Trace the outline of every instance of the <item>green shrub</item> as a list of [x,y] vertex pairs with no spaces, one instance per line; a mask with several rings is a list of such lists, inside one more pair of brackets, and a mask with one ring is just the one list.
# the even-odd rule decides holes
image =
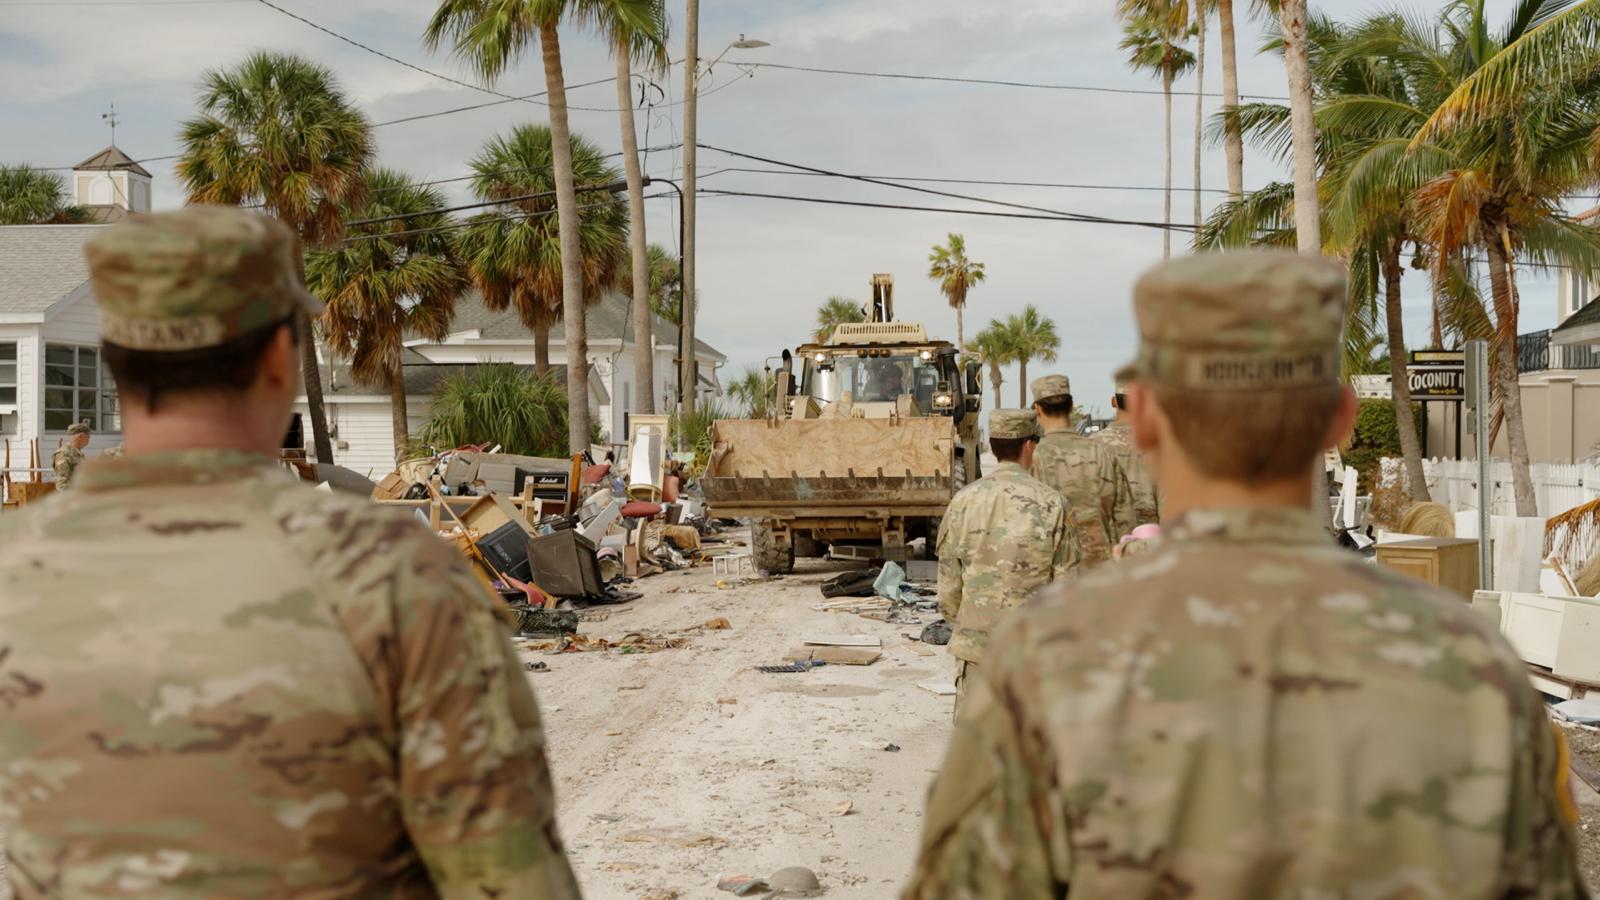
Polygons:
[[1389,400],[1368,399],[1360,402],[1354,430],[1343,458],[1346,465],[1356,468],[1360,477],[1360,490],[1365,493],[1370,492],[1379,473],[1381,459],[1385,457],[1398,457],[1401,452],[1397,422],[1393,403]]
[[567,400],[565,390],[552,379],[539,377],[532,369],[501,363],[472,366],[464,374],[447,379],[432,403],[429,420],[423,427],[418,439],[442,450],[468,444],[501,444],[505,453],[559,458],[569,455],[567,433]]
[[669,450],[676,451],[681,447],[685,452],[693,452],[695,456],[694,462],[688,465],[690,475],[701,474],[708,463],[712,447],[710,431],[713,422],[720,419],[735,418],[724,405],[716,401],[707,401],[697,405],[693,413],[686,416],[675,412],[669,420]]

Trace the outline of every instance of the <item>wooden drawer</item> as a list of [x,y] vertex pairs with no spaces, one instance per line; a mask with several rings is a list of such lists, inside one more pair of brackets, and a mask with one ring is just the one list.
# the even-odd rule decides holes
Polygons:
[[1405,575],[1459,594],[1463,600],[1470,601],[1477,586],[1477,540],[1425,538],[1380,545],[1376,548],[1376,560],[1378,564]]

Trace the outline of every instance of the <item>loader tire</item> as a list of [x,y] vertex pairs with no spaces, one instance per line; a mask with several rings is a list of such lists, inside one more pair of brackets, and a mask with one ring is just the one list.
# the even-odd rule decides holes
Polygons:
[[829,546],[825,541],[820,541],[809,535],[794,533],[791,538],[794,549],[794,557],[799,558],[821,558],[826,556],[829,550]]
[[774,575],[783,575],[792,573],[794,569],[795,557],[793,544],[781,546],[770,523],[764,522],[752,522],[751,543],[753,562],[759,571]]

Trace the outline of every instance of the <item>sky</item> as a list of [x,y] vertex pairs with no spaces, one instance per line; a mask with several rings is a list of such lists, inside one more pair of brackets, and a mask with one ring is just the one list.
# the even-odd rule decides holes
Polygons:
[[[699,55],[709,61],[742,35],[769,42],[768,48],[728,51],[701,82],[699,143],[819,169],[862,175],[1057,183],[1080,188],[925,183],[921,186],[1018,204],[1138,221],[1162,220],[1163,105],[1158,82],[1124,65],[1114,0],[872,0],[702,0]],[[966,333],[1032,304],[1055,321],[1062,343],[1056,362],[1030,364],[1029,375],[1067,373],[1080,403],[1107,411],[1112,372],[1134,353],[1131,284],[1162,256],[1162,232],[1149,228],[828,205],[746,197],[702,196],[697,211],[700,335],[731,358],[724,379],[808,338],[818,306],[833,294],[865,300],[872,273],[894,274],[898,318],[923,321],[938,336],[954,340],[955,316],[927,276],[929,249],[952,232],[965,234],[970,257],[986,264],[988,279],[969,296]],[[103,114],[114,102],[120,119],[115,142],[137,160],[174,155],[204,74],[262,48],[299,54],[331,68],[352,100],[376,123],[501,99],[403,66],[326,34],[257,0],[0,0],[0,162],[67,168],[110,143]],[[483,109],[376,128],[380,162],[426,180],[458,177],[487,140],[519,123],[547,121],[545,106],[510,101]],[[477,81],[447,50],[429,53],[419,38],[436,4],[428,0],[271,0],[276,6],[383,53],[462,81]],[[730,171],[779,167],[700,150],[701,188],[909,205],[998,209],[975,203],[834,178]],[[676,145],[682,135],[681,65],[641,92],[651,104],[635,114],[643,147]],[[616,90],[607,82],[570,91],[572,128],[609,151],[620,149]],[[1280,59],[1258,54],[1265,22],[1240,17],[1239,89],[1246,95],[1281,98],[1287,89]],[[1174,221],[1193,221],[1194,96],[1179,96],[1174,108]],[[1139,93],[990,86],[750,68],[741,62],[1155,91]],[[573,84],[614,76],[615,62],[595,35],[569,29],[562,42],[566,80]],[[1523,331],[1554,325],[1554,282],[1531,276],[1523,284]],[[1410,0],[1312,0],[1312,8],[1344,20],[1384,8],[1436,9]],[[647,201],[648,239],[677,248],[676,200]],[[521,96],[544,88],[536,47],[493,90]],[[1207,210],[1221,199],[1226,173],[1220,148],[1205,147],[1200,194]],[[1427,285],[1415,273],[1406,278],[1407,327],[1415,345],[1426,329]],[[157,209],[180,206],[184,195],[168,160],[149,162]],[[1288,177],[1285,167],[1247,147],[1246,188]],[[680,151],[649,152],[646,174],[681,178]],[[1212,24],[1204,90],[1221,93],[1219,41]],[[673,59],[683,56],[681,0],[670,0]],[[1007,406],[1020,402],[1014,366],[1001,392]],[[469,201],[463,182],[441,185],[455,202]],[[1204,115],[1216,113],[1221,98],[1207,97]],[[1182,232],[1172,234],[1175,254],[1186,245]],[[1490,0],[1498,16],[1511,0]]]

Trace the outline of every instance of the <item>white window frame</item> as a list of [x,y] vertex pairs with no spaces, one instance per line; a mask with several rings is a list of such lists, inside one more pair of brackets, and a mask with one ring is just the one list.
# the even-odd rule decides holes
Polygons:
[[[41,403],[40,410],[42,430],[48,434],[63,434],[70,424],[87,420],[97,433],[120,433],[120,408],[114,383],[105,365],[102,350],[99,346],[64,342],[46,342],[39,369],[41,377]],[[71,350],[73,354],[73,383],[69,386],[52,384],[49,379],[52,369],[60,370],[61,364],[52,362],[50,358],[53,350]],[[52,428],[50,417],[63,411],[61,407],[49,405],[49,393],[53,390],[67,390],[72,399],[67,425]],[[87,383],[83,379],[85,366],[83,359],[85,351],[93,354],[93,372]],[[84,391],[93,392],[94,404],[93,409],[86,409],[79,405]]]
[[0,370],[0,392],[9,389],[10,399],[0,394],[0,434],[16,434],[20,429],[20,369],[21,341],[14,339],[0,340],[0,349],[10,348],[10,359],[0,358],[0,367],[10,368],[9,374]]

